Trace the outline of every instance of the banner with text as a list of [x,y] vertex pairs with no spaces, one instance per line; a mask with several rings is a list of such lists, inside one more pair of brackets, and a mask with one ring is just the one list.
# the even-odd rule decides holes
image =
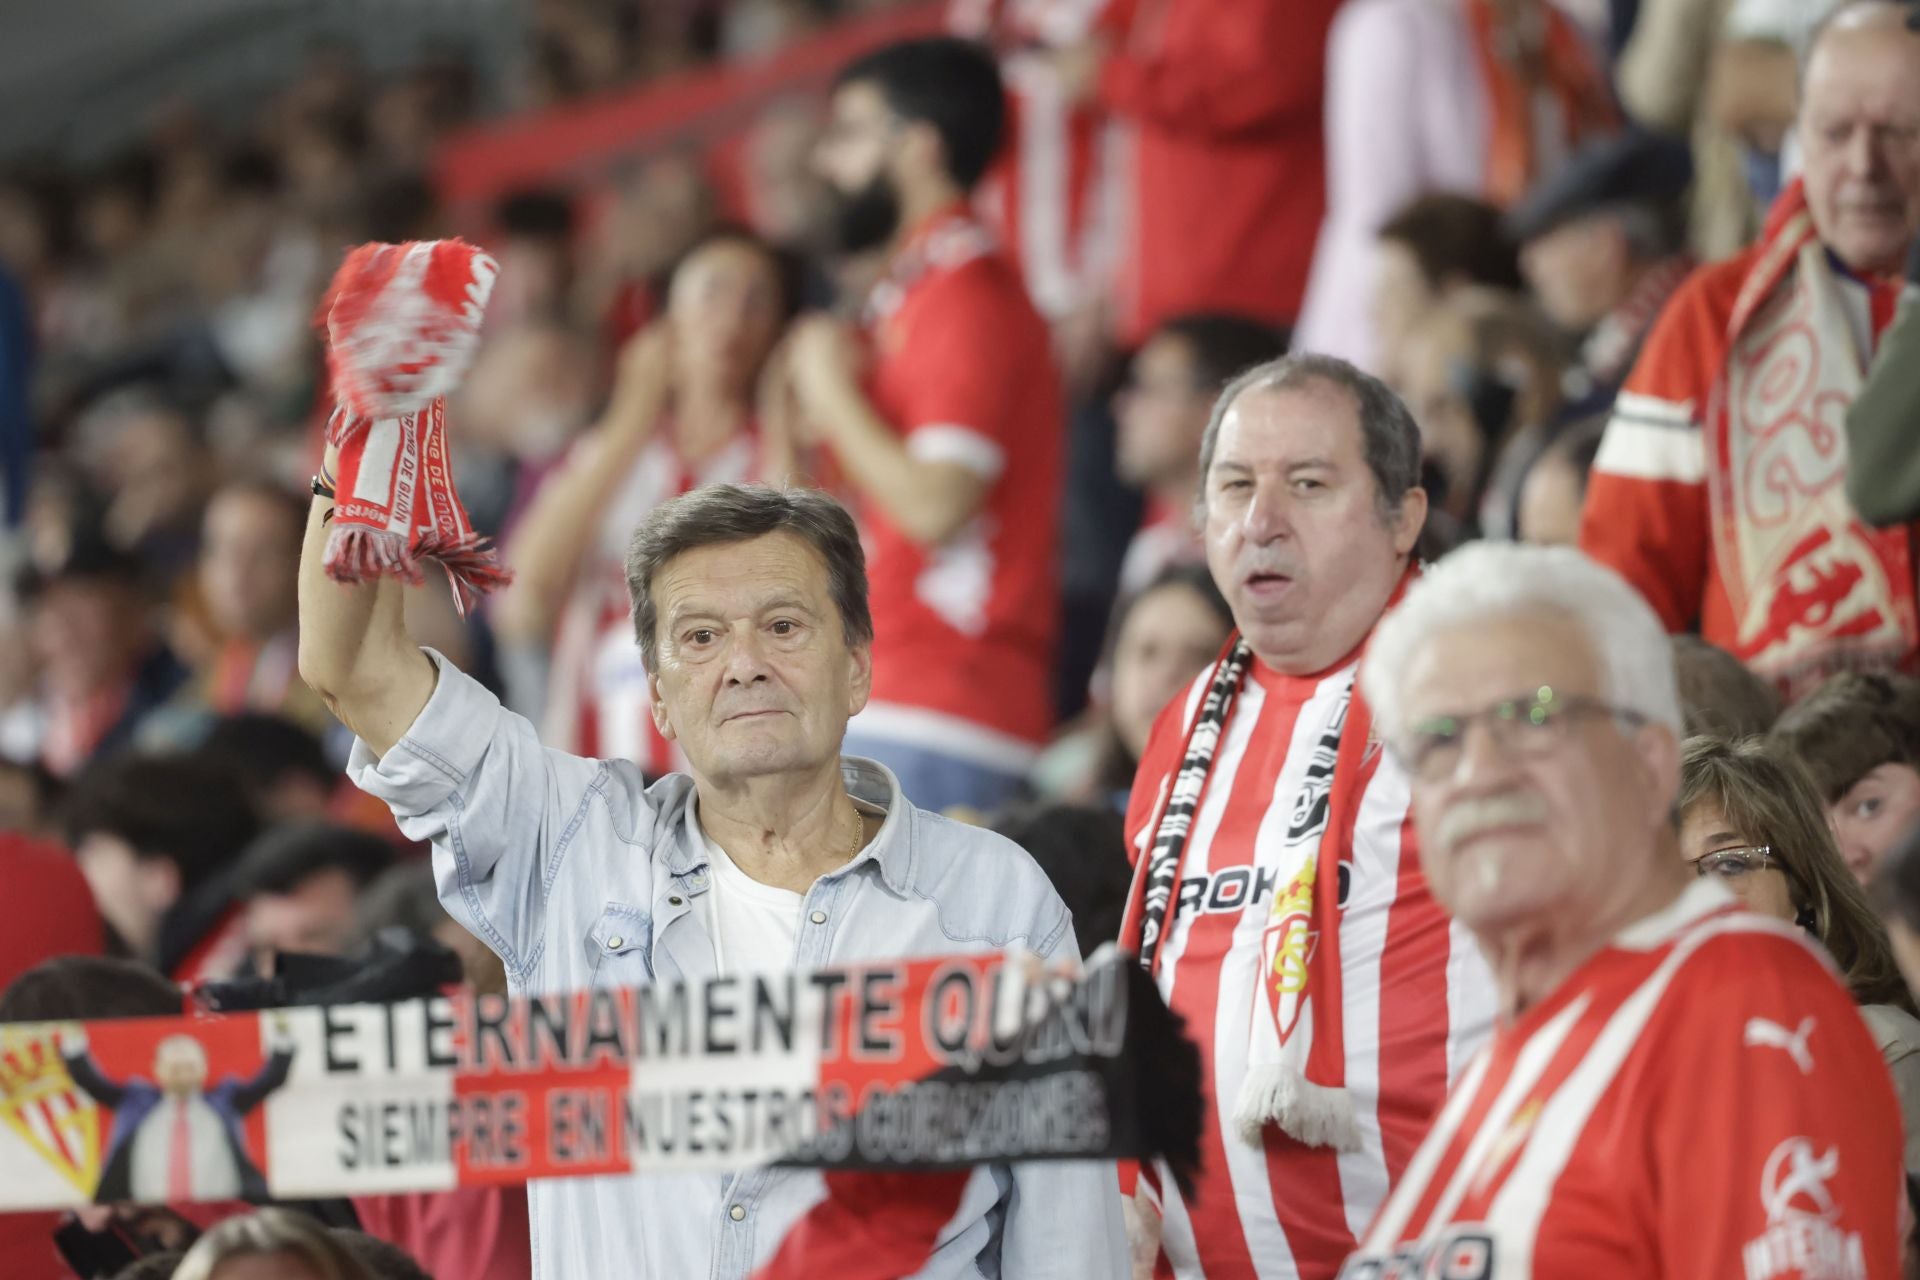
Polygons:
[[298,1008],[262,1013],[0,1027],[0,1211],[88,1202],[302,1198],[408,1191],[629,1172],[729,1171],[775,1162],[843,1168],[947,1168],[1012,1159],[1152,1156],[1138,1122],[1137,1037],[1128,1038],[1129,1003],[1144,1000],[1130,961],[1115,955],[1073,980],[1038,975],[1030,958],[989,954],[514,999],[461,995],[391,1004]]

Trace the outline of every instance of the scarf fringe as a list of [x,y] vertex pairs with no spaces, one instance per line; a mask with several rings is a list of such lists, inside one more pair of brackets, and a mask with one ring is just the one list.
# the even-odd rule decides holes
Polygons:
[[349,525],[336,522],[326,544],[323,566],[329,578],[341,583],[354,584],[373,580],[379,577],[396,577],[417,585],[424,581],[424,575],[406,537],[398,533],[363,525]]
[[1315,1084],[1297,1070],[1276,1062],[1248,1067],[1232,1117],[1240,1136],[1249,1146],[1261,1146],[1264,1125],[1276,1122],[1283,1131],[1305,1145],[1349,1152],[1361,1150],[1362,1142],[1350,1094],[1346,1089]]

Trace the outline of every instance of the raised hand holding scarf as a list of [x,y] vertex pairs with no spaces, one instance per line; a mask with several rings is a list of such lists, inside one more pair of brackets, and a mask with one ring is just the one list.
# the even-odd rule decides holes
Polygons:
[[339,582],[360,582],[383,575],[421,582],[420,560],[435,559],[447,569],[458,611],[465,617],[479,596],[511,580],[488,541],[475,531],[454,489],[445,429],[445,399],[468,369],[478,344],[480,322],[498,270],[492,258],[461,240],[363,245],[350,253],[334,278],[319,314],[328,339],[328,366],[339,405],[328,423],[327,440],[339,448],[336,507],[324,559],[325,572]]

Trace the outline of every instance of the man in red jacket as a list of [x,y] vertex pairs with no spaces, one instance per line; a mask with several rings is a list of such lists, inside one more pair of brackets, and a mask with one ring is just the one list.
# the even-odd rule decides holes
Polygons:
[[1131,129],[1131,181],[1123,199],[1115,320],[1119,342],[1131,349],[1173,314],[1200,311],[1232,311],[1272,323],[1290,324],[1299,310],[1324,203],[1322,109],[1326,36],[1339,0],[1112,0],[1101,37],[1057,55],[1064,89],[1072,97],[1090,99]]
[[1835,12],[1816,41],[1804,70],[1799,128],[1804,174],[1776,202],[1760,241],[1740,256],[1696,271],[1666,305],[1619,397],[1598,455],[1582,523],[1581,547],[1635,584],[1671,631],[1693,629],[1795,695],[1835,670],[1911,667],[1920,644],[1910,526],[1875,531],[1862,522],[1847,499],[1845,415],[1894,308],[1902,266],[1920,225],[1920,35],[1905,26],[1906,6],[1886,0],[1860,0]]

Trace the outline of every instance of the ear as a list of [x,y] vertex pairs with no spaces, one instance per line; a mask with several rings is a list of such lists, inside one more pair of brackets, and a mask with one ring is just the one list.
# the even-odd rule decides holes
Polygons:
[[849,718],[858,714],[866,706],[870,696],[872,677],[872,649],[870,642],[854,646],[849,651],[849,658],[853,668],[849,689],[848,710]]
[[1408,556],[1417,544],[1428,513],[1428,496],[1423,487],[1415,486],[1408,490],[1401,500],[1392,530],[1392,542],[1397,555]]
[[649,695],[649,708],[655,728],[663,739],[671,741],[676,737],[673,727],[668,717],[661,691],[658,674],[648,672],[647,683]]

